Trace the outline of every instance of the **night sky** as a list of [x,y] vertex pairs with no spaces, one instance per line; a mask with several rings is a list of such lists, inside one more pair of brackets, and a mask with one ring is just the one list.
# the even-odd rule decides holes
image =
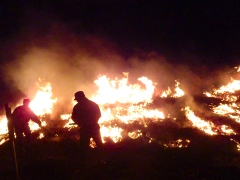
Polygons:
[[[240,6],[239,1],[176,1],[112,0],[93,1],[61,0],[44,1],[34,0],[28,1],[18,0],[14,1],[8,0],[0,2],[0,37],[1,81],[1,100],[5,101],[10,98],[13,98],[17,91],[23,92],[24,88],[19,88],[15,81],[19,81],[19,79],[13,79],[12,76],[5,72],[6,68],[14,65],[16,69],[20,66],[19,62],[22,57],[30,52],[32,48],[49,49],[57,49],[58,55],[62,54],[64,61],[69,61],[68,65],[77,66],[73,60],[78,53],[79,49],[83,49],[94,56],[101,57],[102,61],[111,61],[106,57],[113,57],[113,54],[121,57],[121,61],[128,63],[132,57],[137,57],[141,61],[147,61],[149,54],[155,54],[162,57],[169,63],[176,65],[185,65],[190,68],[204,67],[204,74],[206,69],[220,69],[223,67],[233,67],[239,65],[240,47]],[[22,76],[23,71],[19,71],[17,76]],[[47,63],[39,59],[38,64]],[[9,96],[6,96],[5,91],[11,92]],[[31,66],[33,72],[35,66]],[[28,66],[27,62],[24,66]]]
[[[32,32],[25,32],[26,33],[34,34],[34,36],[47,36],[53,23],[62,23],[68,27],[74,34],[80,34],[89,33],[104,38],[108,38],[115,43],[126,57],[136,51],[136,49],[142,49],[146,51],[156,51],[167,56],[183,56],[189,53],[192,53],[203,57],[203,63],[212,64],[206,59],[213,59],[222,63],[235,60],[231,60],[239,57],[240,27],[240,7],[238,1],[165,1],[123,0],[117,1],[113,0],[97,1],[79,1],[75,0],[45,1],[1,1],[1,48],[6,51],[3,46],[8,45],[8,41],[15,42],[24,35],[27,36],[24,32],[24,28],[31,27]],[[2,57],[1,59],[5,60],[11,57]]]

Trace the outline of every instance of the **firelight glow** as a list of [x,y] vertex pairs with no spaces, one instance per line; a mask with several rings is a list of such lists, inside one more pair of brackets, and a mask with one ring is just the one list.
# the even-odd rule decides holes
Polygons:
[[39,87],[39,89],[35,97],[31,101],[29,106],[33,111],[36,115],[40,116],[46,114],[50,114],[52,113],[53,103],[54,105],[57,101],[57,98],[53,99],[52,96],[52,88],[50,83],[47,83],[46,86],[42,87]]
[[215,126],[214,125],[212,122],[205,121],[195,115],[193,111],[191,110],[189,106],[188,106],[186,107],[185,108],[185,114],[187,118],[191,121],[193,126],[196,127],[201,130],[210,135],[216,135],[217,133],[217,132],[213,130]]
[[184,94],[185,94],[183,90],[179,87],[180,84],[177,80],[175,81],[176,83],[175,87],[176,86],[174,90],[175,93],[174,94],[169,86],[168,89],[166,91],[162,92],[161,96],[160,97],[164,98],[168,97],[172,97],[176,98],[184,96]]
[[[137,127],[147,128],[150,123],[160,123],[166,119],[166,113],[164,107],[157,107],[151,106],[153,99],[156,84],[146,77],[141,77],[137,79],[139,83],[135,84],[131,84],[128,78],[128,73],[123,73],[125,77],[119,78],[111,79],[104,75],[99,75],[94,82],[97,85],[98,89],[94,95],[90,99],[96,102],[100,107],[103,116],[99,119],[100,129],[102,137],[102,141],[105,143],[106,139],[110,139],[115,143],[123,140],[126,136],[133,139],[136,139],[143,136],[142,130]],[[240,81],[232,79],[230,83],[217,89],[214,89],[213,92],[205,92],[204,94],[209,97],[217,97],[229,102],[228,104],[221,103],[220,105],[212,108],[213,113],[229,117],[234,119],[240,123],[240,116],[239,105],[235,101],[240,98],[234,93],[240,90]],[[53,113],[53,107],[56,102],[57,104],[57,98],[53,98],[51,83],[46,83],[46,86],[39,86],[35,96],[30,103],[30,107],[41,119],[47,114]],[[186,118],[191,122],[192,126],[199,129],[206,134],[211,135],[234,135],[237,133],[227,125],[216,125],[209,120],[205,120],[196,116],[193,110],[192,111],[188,105],[184,109]],[[172,91],[169,86],[166,91],[162,91],[161,98],[168,98],[166,97],[176,98],[184,96],[185,92],[179,87],[180,83],[176,81],[175,89]],[[191,140],[174,139],[163,145],[166,147],[187,147]],[[70,131],[72,128],[76,128],[71,118],[71,114],[61,114],[59,118],[65,122],[64,128]],[[0,135],[7,134],[7,121],[5,117],[1,117],[0,126]],[[38,125],[30,121],[29,123],[31,131],[35,131],[39,129]],[[149,143],[157,140],[148,133]],[[134,125],[138,125],[134,128],[130,130],[127,128]],[[167,118],[177,119],[170,116],[172,114],[167,114]],[[41,133],[38,138],[40,139],[45,136]],[[43,125],[46,126],[47,122],[43,120]],[[4,137],[1,143],[2,143],[8,138]],[[72,106],[77,102],[72,102]],[[240,72],[240,66],[237,71]],[[93,141],[91,147],[94,147]]]
[[[47,125],[46,121],[44,121],[43,122],[42,117],[47,114],[51,114],[54,103],[56,103],[57,99],[53,99],[52,96],[52,88],[50,83],[46,83],[46,85],[39,88],[35,96],[32,101],[31,101],[29,106],[32,110],[42,121],[42,126],[46,126]],[[0,137],[8,133],[7,123],[7,119],[4,115],[4,117],[1,117],[0,124]],[[32,121],[30,121],[29,124],[30,129],[32,132],[37,130],[41,128],[37,124]],[[43,136],[43,134],[39,134],[41,135],[37,138],[42,138]],[[5,142],[4,139],[0,141],[3,143]],[[19,103],[17,106],[21,105],[23,103]]]
[[[218,89],[214,89],[213,92],[205,92],[205,94],[209,97],[213,97],[221,99],[223,101],[217,106],[212,106],[212,109],[214,113],[219,115],[224,116],[231,118],[237,122],[238,123],[240,123],[240,109],[239,102],[236,102],[240,99],[239,94],[240,96],[240,80],[235,79],[231,78],[230,82],[226,85],[223,85],[219,88]],[[240,66],[235,68],[236,69],[238,74],[240,71]]]

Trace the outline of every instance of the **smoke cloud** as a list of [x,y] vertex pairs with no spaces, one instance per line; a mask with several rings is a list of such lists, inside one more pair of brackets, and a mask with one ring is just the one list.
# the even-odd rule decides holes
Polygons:
[[[33,98],[37,90],[36,82],[40,82],[45,83],[50,82],[52,86],[53,95],[58,98],[58,103],[69,106],[75,92],[82,89],[86,94],[89,97],[97,91],[94,81],[98,75],[106,75],[110,78],[122,77],[122,72],[129,72],[129,79],[130,83],[137,83],[137,78],[146,76],[156,84],[157,91],[166,90],[169,86],[174,88],[176,79],[180,83],[180,87],[187,93],[192,95],[201,94],[206,87],[212,87],[213,84],[217,84],[216,79],[208,78],[212,73],[215,78],[219,73],[211,71],[211,68],[198,64],[194,67],[179,63],[170,63],[168,58],[156,52],[146,52],[139,50],[127,58],[123,55],[122,51],[117,44],[109,39],[86,33],[77,33],[64,24],[50,18],[48,15],[41,12],[40,20],[34,23],[35,17],[24,17],[27,21],[25,26],[22,26],[13,43],[14,44],[12,52],[14,53],[13,60],[4,64],[2,68],[2,73],[5,81],[10,88],[14,88],[23,93],[26,97]],[[197,57],[190,57],[195,61]]]

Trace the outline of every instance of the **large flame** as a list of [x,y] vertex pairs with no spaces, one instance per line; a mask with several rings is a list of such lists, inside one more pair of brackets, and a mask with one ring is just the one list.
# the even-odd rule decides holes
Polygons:
[[[224,116],[231,118],[237,122],[240,123],[240,108],[238,100],[240,99],[240,80],[235,79],[231,78],[229,83],[227,85],[223,85],[219,88],[217,89],[213,89],[213,92],[203,92],[209,97],[213,97],[221,99],[223,101],[217,106],[212,106],[212,109],[214,113],[219,115]],[[240,71],[240,66],[238,67],[236,67],[238,74]]]
[[[96,93],[89,98],[99,104],[102,113],[102,117],[99,120],[101,134],[103,143],[109,138],[116,143],[127,137],[134,139],[141,137],[144,133],[141,131],[145,128],[148,128],[150,123],[160,123],[166,119],[164,107],[159,108],[152,105],[156,84],[146,77],[142,77],[138,78],[139,83],[135,84],[130,83],[128,77],[128,73],[124,73],[124,77],[120,78],[111,79],[104,75],[100,75],[94,82],[98,88]],[[216,114],[233,118],[236,122],[240,122],[240,109],[237,101],[239,98],[238,92],[240,91],[240,81],[232,78],[231,81],[226,85],[214,90],[211,92],[204,92],[205,95],[209,97],[214,97],[222,99],[222,103],[220,105],[211,107],[212,112]],[[53,98],[51,83],[46,83],[45,86],[38,86],[38,90],[35,95],[30,104],[30,107],[39,117],[43,121],[43,125],[47,126],[47,120],[44,119],[45,115],[53,113],[53,105],[57,102],[57,98]],[[191,122],[192,126],[197,128],[209,135],[233,135],[237,133],[229,126],[224,124],[217,125],[209,119],[205,120],[205,118],[197,117],[194,112],[189,106],[184,107],[184,109],[186,118]],[[177,80],[174,91],[169,88],[161,93],[160,98],[176,98],[181,97],[186,93],[179,87],[180,83]],[[166,147],[187,147],[191,140],[173,139],[166,143],[160,143]],[[59,118],[66,122],[62,127],[70,130],[77,127],[73,122],[71,118],[71,114],[61,114]],[[7,138],[4,134],[7,134],[7,120],[5,116],[1,117],[0,126],[0,134],[2,139],[0,143],[3,143]],[[39,129],[38,124],[31,122],[29,124],[32,131],[35,131]],[[149,138],[149,142],[158,141],[150,135],[150,133],[145,134]],[[95,147],[94,143],[91,139],[91,147]],[[240,65],[236,71],[240,73]],[[171,117],[168,111],[167,118]],[[45,135],[40,134],[39,138],[41,138]],[[72,106],[75,104],[73,101]]]
[[98,87],[97,95],[93,96],[91,99],[95,101],[96,103],[101,104],[113,104],[118,102],[119,103],[131,103],[136,104],[140,102],[145,102],[150,103],[152,100],[152,96],[154,92],[155,86],[154,86],[152,81],[145,77],[138,78],[139,81],[145,85],[145,89],[141,88],[141,86],[137,84],[129,84],[128,79],[128,74],[124,74],[127,76],[125,78],[119,79],[111,80],[104,75],[99,77],[98,78],[98,79],[94,81],[95,83]]
[[[47,124],[47,122],[42,119],[46,114],[51,114],[52,112],[54,103],[56,103],[57,99],[55,98],[54,100],[52,97],[52,88],[50,83],[46,83],[46,84],[47,85],[38,87],[38,91],[37,91],[35,96],[32,101],[31,101],[29,106],[38,117],[39,115],[40,120],[42,120],[42,126],[46,126]],[[0,143],[0,144],[4,143],[6,139],[5,138],[6,134],[8,133],[7,120],[6,116],[2,116],[0,120],[0,139],[2,139]],[[37,124],[32,121],[29,122],[30,129],[32,132],[37,130],[40,128]],[[43,136],[44,135],[40,133],[39,137],[37,138],[42,138]],[[19,102],[17,106],[22,105]]]
[[[164,113],[159,109],[150,109],[148,106],[152,101],[153,94],[155,89],[154,83],[146,77],[142,77],[138,79],[142,85],[136,84],[130,84],[128,80],[128,75],[129,74],[125,73],[125,78],[112,80],[104,75],[99,77],[95,82],[98,87],[97,95],[93,95],[91,99],[99,104],[102,113],[102,117],[100,118],[99,123],[101,126],[101,133],[104,140],[105,137],[109,137],[115,142],[116,142],[122,139],[122,135],[121,135],[124,130],[116,125],[117,123],[130,124],[137,121],[137,122],[145,126],[149,123],[145,119],[150,119],[153,121],[162,121],[165,117]],[[130,132],[128,134],[130,138],[134,132]],[[110,122],[113,125],[109,125]],[[144,84],[145,88],[142,86]]]
[[47,83],[46,86],[42,87],[40,87],[35,96],[31,101],[29,107],[34,111],[36,115],[41,116],[45,114],[50,114],[52,113],[53,105],[56,103],[57,99],[58,98],[53,99],[52,96],[52,88],[50,83]]

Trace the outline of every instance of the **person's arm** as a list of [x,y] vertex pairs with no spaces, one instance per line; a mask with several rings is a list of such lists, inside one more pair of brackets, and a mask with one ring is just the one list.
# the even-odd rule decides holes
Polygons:
[[74,107],[71,115],[71,118],[76,124],[75,120],[76,122],[76,114],[75,107]]
[[94,119],[99,120],[101,116],[101,112],[99,107],[96,103],[95,106],[93,110],[94,110],[92,114],[94,117]]
[[39,118],[38,119],[37,115],[35,115],[33,111],[30,111],[31,115],[31,120],[38,124],[40,126],[41,126],[41,122]]
[[76,108],[77,107],[74,107],[72,113],[71,118],[74,122],[75,123],[78,125],[79,125],[78,118],[79,118],[77,114],[78,114]]

